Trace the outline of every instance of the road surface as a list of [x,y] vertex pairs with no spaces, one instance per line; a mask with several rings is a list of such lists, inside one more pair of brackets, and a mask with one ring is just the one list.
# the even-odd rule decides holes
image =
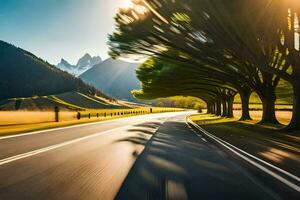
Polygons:
[[167,113],[138,116],[97,123],[80,125],[52,130],[0,138],[0,199],[6,200],[23,199],[45,200],[50,199],[76,200],[115,199],[237,199],[296,199],[300,196],[297,191],[260,169],[246,162],[237,156],[233,155],[213,142],[206,139],[186,123],[186,117],[190,112],[182,112],[180,113]]

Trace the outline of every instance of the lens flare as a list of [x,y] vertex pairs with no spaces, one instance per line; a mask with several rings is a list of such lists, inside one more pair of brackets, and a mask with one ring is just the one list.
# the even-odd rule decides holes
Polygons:
[[123,8],[129,8],[133,7],[133,3],[132,0],[121,0],[120,3],[120,7]]

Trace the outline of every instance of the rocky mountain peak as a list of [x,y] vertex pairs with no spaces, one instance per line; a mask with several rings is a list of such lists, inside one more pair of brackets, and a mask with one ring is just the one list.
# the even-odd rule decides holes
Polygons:
[[59,68],[64,71],[68,71],[67,72],[76,76],[78,76],[86,71],[95,65],[101,63],[102,61],[101,57],[97,56],[92,57],[89,53],[85,53],[84,56],[79,59],[76,65],[71,65],[69,62],[62,58],[60,62],[57,66]]

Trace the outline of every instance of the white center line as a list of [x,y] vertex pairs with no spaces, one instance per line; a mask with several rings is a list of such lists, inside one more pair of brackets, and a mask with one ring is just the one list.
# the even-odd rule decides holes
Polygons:
[[[155,117],[151,116],[153,117],[149,117],[145,120],[146,119],[140,120],[133,124],[120,127],[112,129],[105,131],[100,132],[90,135],[71,140],[57,144],[46,147],[28,152],[0,160],[0,166],[25,158],[33,156],[39,154],[56,149],[69,145],[77,143],[82,141],[85,140],[100,136],[102,136],[111,132],[123,129],[128,129],[128,128],[138,124],[143,123],[146,121],[148,121],[159,118],[157,116]],[[160,120],[163,122],[168,119],[165,116],[163,120]]]
[[126,125],[128,126],[124,126],[117,128],[101,132],[87,136],[71,140],[61,143],[53,145],[39,149],[35,150],[25,153],[14,156],[0,160],[0,166],[25,158],[33,156],[39,154],[56,149],[69,145],[74,144],[80,142],[84,140],[90,139],[102,135],[118,130],[123,129],[125,129],[132,126],[133,125]]

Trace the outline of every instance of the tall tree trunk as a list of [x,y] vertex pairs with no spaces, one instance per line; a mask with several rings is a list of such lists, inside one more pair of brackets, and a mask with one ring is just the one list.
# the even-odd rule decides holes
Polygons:
[[262,84],[263,86],[258,88],[257,94],[258,94],[262,102],[263,108],[263,112],[262,119],[260,123],[268,123],[277,124],[279,123],[276,118],[275,107],[276,98],[275,89],[278,83],[279,82],[275,83],[273,80],[273,75],[268,73],[262,72],[262,75],[263,79]]
[[240,121],[248,120],[252,120],[250,116],[249,109],[249,104],[250,96],[252,92],[251,90],[246,89],[239,92],[241,98],[242,108],[242,115],[240,119]]
[[[291,82],[290,83],[292,84],[293,88],[293,109],[292,118],[289,124],[286,128],[286,129],[294,131],[299,130],[300,130],[300,51],[296,51],[295,49],[291,48],[288,49],[292,49],[288,57],[287,58],[288,62],[293,66],[293,70]],[[294,35],[294,33],[291,33],[290,36],[292,39],[290,44],[293,48],[294,43],[293,39]],[[296,13],[299,14],[299,13],[300,12]]]
[[286,128],[286,129],[291,130],[300,130],[300,81],[295,81],[297,82],[293,83],[293,93],[294,91],[293,98],[293,111],[292,118],[289,125]]
[[211,109],[211,103],[207,102],[207,114],[211,114],[212,110]]
[[216,102],[216,114],[217,116],[221,116],[221,100],[218,99]]
[[234,117],[233,112],[233,107],[234,97],[233,96],[229,96],[228,101],[228,110],[227,117],[229,118],[233,118]]
[[213,103],[212,106],[212,114],[216,114],[216,103]]
[[275,104],[276,100],[275,88],[271,87],[269,87],[265,89],[262,94],[259,94],[260,97],[262,102],[263,108],[263,113],[262,120],[259,122],[262,123],[268,123],[277,124],[279,123],[276,118]]
[[226,98],[223,98],[222,101],[222,106],[223,110],[222,113],[222,117],[227,117],[228,112],[227,109],[227,105]]

